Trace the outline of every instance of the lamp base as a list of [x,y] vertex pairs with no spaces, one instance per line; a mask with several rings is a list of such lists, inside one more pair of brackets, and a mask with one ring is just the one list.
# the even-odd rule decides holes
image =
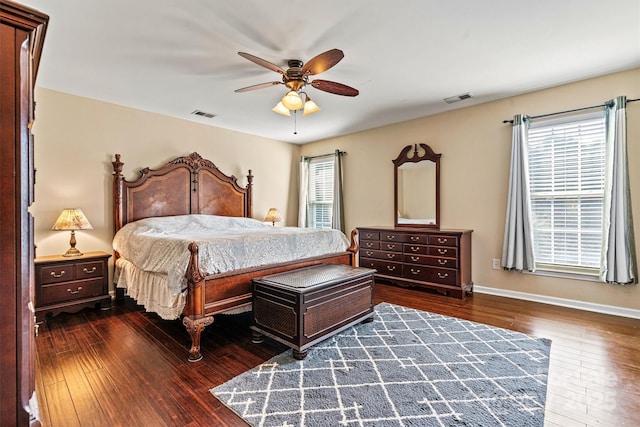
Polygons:
[[74,247],[72,247],[64,254],[62,255],[65,257],[71,257],[83,255],[84,254]]

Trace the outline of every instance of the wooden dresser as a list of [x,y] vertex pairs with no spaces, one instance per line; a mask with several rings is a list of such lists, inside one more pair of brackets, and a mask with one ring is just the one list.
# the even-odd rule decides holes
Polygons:
[[48,16],[13,2],[0,0],[0,159],[0,193],[2,198],[0,207],[0,349],[0,426],[14,426],[39,425],[35,392],[35,363],[33,299],[33,260],[34,254],[33,219],[28,210],[34,199],[34,180],[33,139],[30,130],[34,117],[34,81],[38,67]]
[[471,238],[472,230],[452,230],[421,228],[406,228],[363,227],[358,229],[359,241],[359,266],[377,270],[376,279],[389,281],[401,286],[415,286],[433,289],[443,294],[461,298],[472,291],[473,285],[471,274]]

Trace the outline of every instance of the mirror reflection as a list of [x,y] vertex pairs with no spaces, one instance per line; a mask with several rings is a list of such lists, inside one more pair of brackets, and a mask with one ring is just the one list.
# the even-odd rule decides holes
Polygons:
[[395,197],[394,203],[395,207],[395,216],[394,223],[396,227],[408,226],[413,227],[439,227],[439,168],[441,154],[436,154],[427,144],[417,144],[407,146],[403,149],[398,157],[393,161],[394,165]]
[[405,163],[398,168],[398,201],[397,218],[399,225],[404,223],[434,225],[436,224],[436,174],[435,162],[424,161],[419,163]]

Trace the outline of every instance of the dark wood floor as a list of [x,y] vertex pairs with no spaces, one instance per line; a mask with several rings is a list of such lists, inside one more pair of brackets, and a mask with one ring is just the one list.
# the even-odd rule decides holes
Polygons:
[[[206,329],[202,339],[203,360],[196,363],[186,362],[188,337],[179,321],[164,321],[141,310],[129,300],[106,311],[86,309],[78,314],[60,314],[43,324],[36,339],[36,386],[43,424],[47,426],[245,426],[243,422],[209,393],[210,389],[285,350],[282,345],[269,341],[259,345],[251,344],[248,315],[222,316]],[[484,323],[552,339],[545,422],[546,426],[640,426],[640,320],[605,315],[493,296],[477,294],[463,301],[417,290],[377,284],[375,289],[377,302],[383,301]]]

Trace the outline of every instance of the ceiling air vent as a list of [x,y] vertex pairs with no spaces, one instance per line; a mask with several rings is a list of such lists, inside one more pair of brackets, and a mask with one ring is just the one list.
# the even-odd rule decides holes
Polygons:
[[471,98],[473,96],[469,93],[465,93],[463,94],[462,94],[450,97],[444,99],[445,102],[449,104],[457,102],[463,100]]
[[214,118],[215,116],[214,114],[205,112],[200,110],[194,110],[191,114],[207,118]]

